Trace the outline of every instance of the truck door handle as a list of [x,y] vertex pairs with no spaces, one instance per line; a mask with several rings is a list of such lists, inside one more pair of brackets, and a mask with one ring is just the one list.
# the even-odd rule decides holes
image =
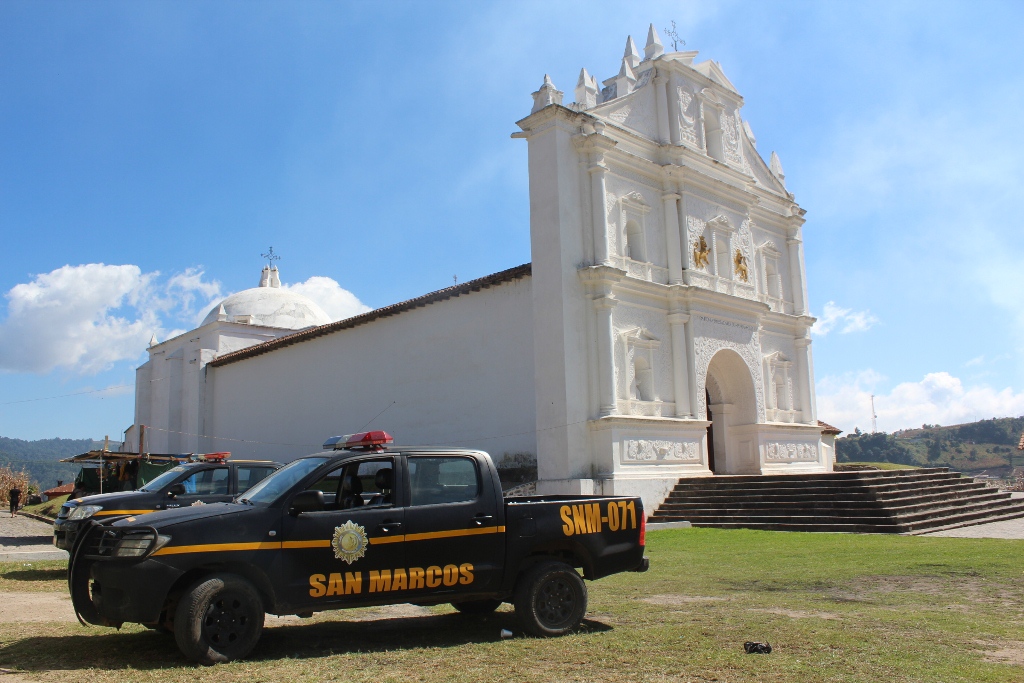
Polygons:
[[383,533],[389,533],[392,531],[396,531],[400,530],[402,526],[402,522],[383,522],[377,526],[377,529]]
[[481,513],[475,516],[472,520],[473,524],[478,527],[482,527],[485,522],[491,522],[495,518],[491,515],[486,515]]

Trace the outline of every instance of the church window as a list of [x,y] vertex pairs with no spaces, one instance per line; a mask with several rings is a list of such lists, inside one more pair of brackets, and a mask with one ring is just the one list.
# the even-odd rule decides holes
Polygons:
[[631,220],[626,223],[626,256],[632,260],[637,261],[646,261],[645,248],[642,229],[636,221]]
[[632,390],[632,398],[636,400],[645,401],[654,401],[653,375],[653,371],[647,358],[642,355],[639,355],[634,358],[634,380]]
[[759,247],[761,282],[761,290],[764,298],[773,310],[782,312],[783,293],[782,280],[779,267],[779,262],[781,255],[772,241],[768,241]]
[[714,106],[706,106],[704,119],[706,151],[709,156],[720,161],[724,161],[724,155],[723,134],[721,122],[722,112]]

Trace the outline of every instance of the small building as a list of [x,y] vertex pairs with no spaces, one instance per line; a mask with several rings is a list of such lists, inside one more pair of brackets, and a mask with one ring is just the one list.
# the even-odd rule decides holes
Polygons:
[[71,494],[74,489],[74,483],[69,483],[67,484],[62,484],[56,487],[43,491],[40,495],[43,502],[59,497]]

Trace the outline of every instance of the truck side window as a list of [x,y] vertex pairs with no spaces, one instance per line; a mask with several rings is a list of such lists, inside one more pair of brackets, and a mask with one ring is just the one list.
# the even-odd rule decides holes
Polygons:
[[409,457],[409,464],[411,491],[411,505],[428,505],[464,502],[473,500],[478,496],[480,487],[476,463],[473,459],[464,457]]
[[183,483],[187,494],[204,495],[229,495],[229,469],[225,467],[215,469],[206,469],[196,473],[186,479]]
[[243,466],[237,467],[237,478],[238,492],[243,493],[274,471],[274,469],[269,467]]
[[323,492],[327,510],[348,509],[366,506],[383,506],[392,505],[393,459],[387,458],[346,464],[331,471],[319,481],[308,487],[308,490],[319,490]]

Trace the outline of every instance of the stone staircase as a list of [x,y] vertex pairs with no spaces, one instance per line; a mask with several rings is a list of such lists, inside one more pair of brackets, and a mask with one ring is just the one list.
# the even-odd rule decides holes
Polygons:
[[693,526],[702,527],[803,531],[878,533],[921,533],[1001,520],[1024,517],[1024,499],[1011,499],[1010,495],[946,468],[907,470],[842,472],[798,475],[744,475],[681,479],[664,502],[648,520],[652,522],[690,521]]

